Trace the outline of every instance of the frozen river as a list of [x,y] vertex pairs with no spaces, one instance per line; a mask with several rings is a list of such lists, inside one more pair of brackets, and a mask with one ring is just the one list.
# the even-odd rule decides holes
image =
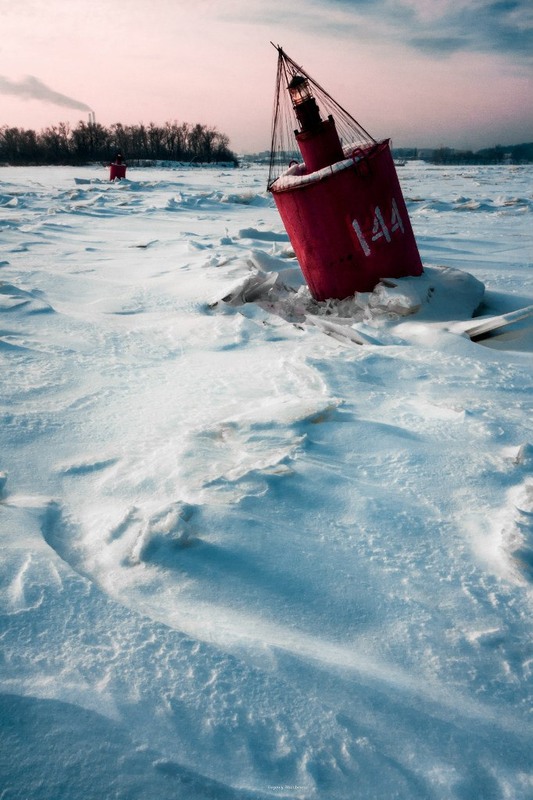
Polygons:
[[[348,303],[315,304],[306,289],[266,185],[266,169],[129,169],[127,181],[110,184],[102,168],[0,168],[0,357],[2,361],[0,451],[1,633],[0,796],[3,800],[162,800],[298,798],[328,800],[525,800],[533,796],[532,643],[533,561],[532,319],[510,326],[503,335],[475,344],[460,329],[473,310],[448,288],[449,320],[430,313],[432,290],[467,273],[486,288],[477,315],[492,316],[533,304],[532,166],[436,167],[414,162],[398,170],[426,274]],[[329,336],[310,317],[348,327],[352,317],[377,337],[375,345]],[[421,311],[399,317],[394,302],[411,303],[419,297]]]

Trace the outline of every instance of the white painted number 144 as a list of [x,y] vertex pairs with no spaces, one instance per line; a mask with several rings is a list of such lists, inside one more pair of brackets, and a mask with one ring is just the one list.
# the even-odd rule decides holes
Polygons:
[[[403,235],[404,231],[404,226],[394,197],[391,204],[390,224],[388,227],[379,206],[375,208],[373,225],[371,237],[371,241],[375,242],[382,238],[389,244],[392,239],[392,234],[399,229]],[[365,237],[357,220],[353,219],[352,225],[365,256],[371,255],[371,247]]]

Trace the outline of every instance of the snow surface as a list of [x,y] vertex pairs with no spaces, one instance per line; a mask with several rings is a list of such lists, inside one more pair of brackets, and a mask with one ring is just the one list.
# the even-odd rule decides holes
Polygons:
[[476,344],[463,333],[466,319],[501,314],[532,304],[532,167],[443,168],[411,163],[398,170],[426,270],[424,277],[384,283],[372,293],[341,302],[315,303],[309,296],[266,185],[266,169],[129,169],[127,181],[112,183],[96,168],[0,168],[0,349],[2,380],[0,451],[1,621],[0,798],[33,800],[313,798],[511,800],[533,797],[532,643],[533,577],[533,322],[527,318]]

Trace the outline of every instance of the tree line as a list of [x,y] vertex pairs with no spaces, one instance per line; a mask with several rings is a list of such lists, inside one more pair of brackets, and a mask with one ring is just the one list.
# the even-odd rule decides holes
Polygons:
[[199,124],[167,122],[162,125],[150,124],[124,125],[117,123],[107,127],[95,122],[80,121],[74,129],[67,123],[61,123],[38,132],[15,127],[0,126],[0,163],[15,165],[79,165],[94,162],[110,163],[119,151],[126,161],[164,160],[206,163],[236,161],[236,156],[229,148],[229,138],[214,128]]
[[504,146],[498,145],[473,152],[468,150],[462,151],[449,148],[440,148],[434,151],[432,163],[439,164],[477,164],[530,163],[533,161],[533,143],[521,143],[523,144]]
[[444,147],[434,149],[424,148],[393,148],[393,156],[400,159],[409,160],[421,159],[436,164],[467,164],[476,165],[509,163],[516,164],[533,163],[533,143],[523,143],[521,144],[504,146],[500,145],[475,151]]

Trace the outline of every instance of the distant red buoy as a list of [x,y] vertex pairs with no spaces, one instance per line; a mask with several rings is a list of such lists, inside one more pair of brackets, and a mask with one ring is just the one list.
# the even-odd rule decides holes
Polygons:
[[[294,133],[304,163],[296,163],[272,179],[272,168],[275,151],[276,121],[274,121],[269,186],[311,293],[315,299],[344,298],[359,292],[371,291],[382,278],[421,275],[423,268],[389,146],[389,140],[376,141],[279,48],[277,109],[279,109],[279,87],[284,77],[292,79],[286,84],[299,127]],[[323,120],[312,89],[312,85],[338,109],[341,117],[352,121],[360,140],[343,147],[332,114]]]
[[110,164],[110,173],[109,180],[113,180],[118,179],[125,178],[127,165],[123,162],[123,157],[121,154],[117,154],[114,162]]

